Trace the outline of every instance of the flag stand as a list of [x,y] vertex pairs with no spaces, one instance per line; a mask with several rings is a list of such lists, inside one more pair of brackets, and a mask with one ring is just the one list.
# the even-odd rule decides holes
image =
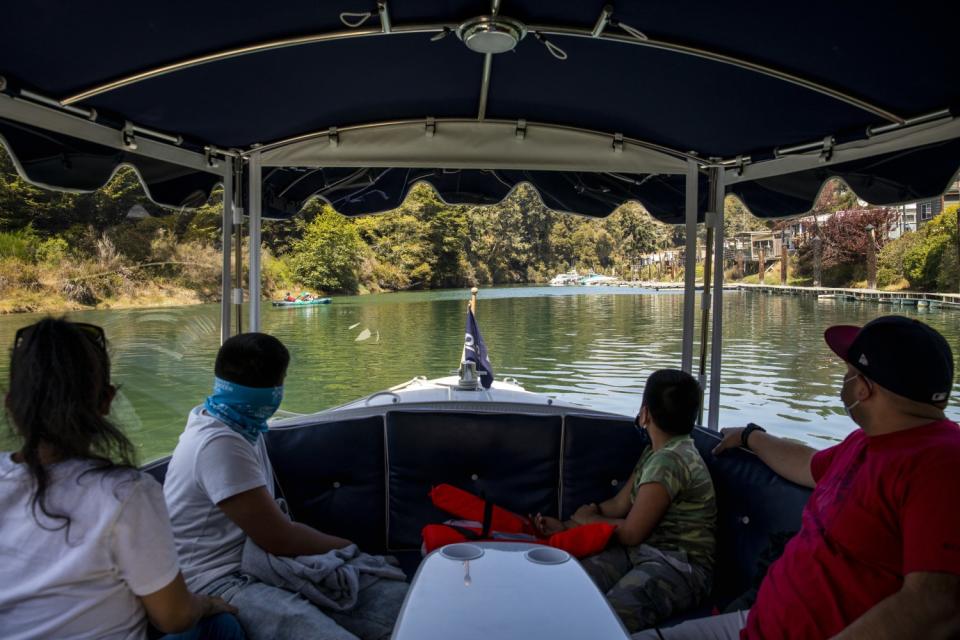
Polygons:
[[493,370],[488,359],[485,345],[476,322],[475,315],[478,288],[474,286],[471,290],[471,297],[468,303],[467,323],[459,373],[458,389],[480,390],[490,388],[493,382]]

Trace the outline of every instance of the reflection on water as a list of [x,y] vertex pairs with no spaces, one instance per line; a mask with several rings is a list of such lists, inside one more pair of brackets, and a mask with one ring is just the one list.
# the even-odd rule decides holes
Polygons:
[[[645,378],[655,369],[678,366],[681,344],[682,295],[622,289],[523,287],[482,290],[477,315],[498,376],[515,376],[526,388],[604,410],[633,415],[637,411]],[[335,298],[333,304],[293,308],[264,308],[264,329],[286,342],[293,356],[282,409],[307,413],[339,404],[420,375],[435,377],[451,374],[459,364],[468,291],[432,291]],[[823,329],[835,323],[862,324],[891,309],[875,305],[726,291],[724,309],[724,357],[721,425],[737,425],[754,420],[773,432],[794,437],[821,448],[843,437],[852,429],[837,396],[843,368],[822,341]],[[114,381],[122,385],[112,414],[136,442],[145,461],[171,451],[188,412],[208,394],[219,336],[217,306],[206,305],[171,309],[95,311],[72,314],[72,318],[103,325],[109,339],[114,362]],[[960,333],[957,311],[925,311],[907,308],[903,313],[920,317],[941,331],[959,353]],[[37,316],[0,317],[0,344],[10,344],[17,328],[35,322]],[[1,380],[6,381],[8,358],[0,362]],[[960,419],[955,400],[947,414]]]

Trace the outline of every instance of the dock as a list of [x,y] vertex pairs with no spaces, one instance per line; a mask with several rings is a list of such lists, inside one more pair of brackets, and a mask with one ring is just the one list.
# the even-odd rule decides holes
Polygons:
[[[801,286],[765,284],[750,284],[735,282],[724,282],[723,287],[724,291],[752,291],[767,294],[802,296],[811,296],[826,300],[869,302],[885,305],[927,308],[945,308],[960,309],[960,293],[941,293],[902,291],[889,291],[873,289]],[[628,287],[659,291],[683,291],[684,283],[676,282],[623,280],[618,280],[586,286],[597,287]],[[699,281],[696,285],[696,291],[703,291],[703,283]]]
[[879,304],[896,306],[933,307],[960,309],[960,294],[901,291],[888,291],[873,289],[818,287],[737,283],[733,286],[739,290],[752,291],[766,294],[812,296],[822,299],[831,299],[845,301],[870,302]]

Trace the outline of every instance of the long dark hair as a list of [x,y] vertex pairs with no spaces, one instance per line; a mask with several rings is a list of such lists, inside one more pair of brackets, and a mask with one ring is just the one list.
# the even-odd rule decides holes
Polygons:
[[70,516],[51,512],[46,502],[50,471],[41,463],[40,451],[43,446],[56,460],[85,459],[95,463],[90,472],[134,467],[134,447],[124,434],[105,417],[114,392],[110,382],[110,361],[101,332],[99,341],[83,329],[98,329],[90,326],[83,328],[63,319],[47,318],[19,332],[11,354],[9,391],[6,406],[15,433],[22,441],[20,452],[33,480],[31,505],[34,517],[40,526],[48,529],[37,516],[38,508],[47,518],[61,522],[51,530],[66,529],[69,536]]

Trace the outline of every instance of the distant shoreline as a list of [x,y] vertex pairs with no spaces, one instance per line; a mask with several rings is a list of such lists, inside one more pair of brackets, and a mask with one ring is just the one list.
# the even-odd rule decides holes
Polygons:
[[[151,284],[141,289],[139,295],[121,297],[102,301],[95,305],[82,305],[57,295],[31,295],[22,300],[10,299],[0,299],[0,315],[39,313],[44,314],[63,314],[80,311],[162,308],[220,303],[219,297],[174,285]],[[726,280],[724,286],[744,290],[762,290],[784,294],[799,292],[813,295],[843,291],[862,295],[872,293],[884,298],[914,298],[926,296],[949,300],[944,306],[953,306],[960,303],[960,295],[940,292],[926,292],[906,290],[871,290],[856,288],[817,287],[805,285],[796,286],[772,284],[760,284]],[[634,288],[683,291],[683,281],[645,281],[628,284]],[[587,290],[616,290],[625,286],[609,285],[565,285],[557,288],[581,288]],[[547,282],[519,282],[507,284],[482,285],[481,289],[514,285],[524,287],[530,286],[551,287]],[[362,290],[355,294],[337,294],[345,296],[361,296],[376,293],[398,293],[416,291],[430,291],[443,289],[405,289],[400,291],[387,291],[373,292]],[[272,291],[269,296],[263,298],[263,302],[278,300],[283,296],[282,292]],[[703,283],[699,279],[695,286],[702,290]],[[318,295],[327,295],[319,291]]]

